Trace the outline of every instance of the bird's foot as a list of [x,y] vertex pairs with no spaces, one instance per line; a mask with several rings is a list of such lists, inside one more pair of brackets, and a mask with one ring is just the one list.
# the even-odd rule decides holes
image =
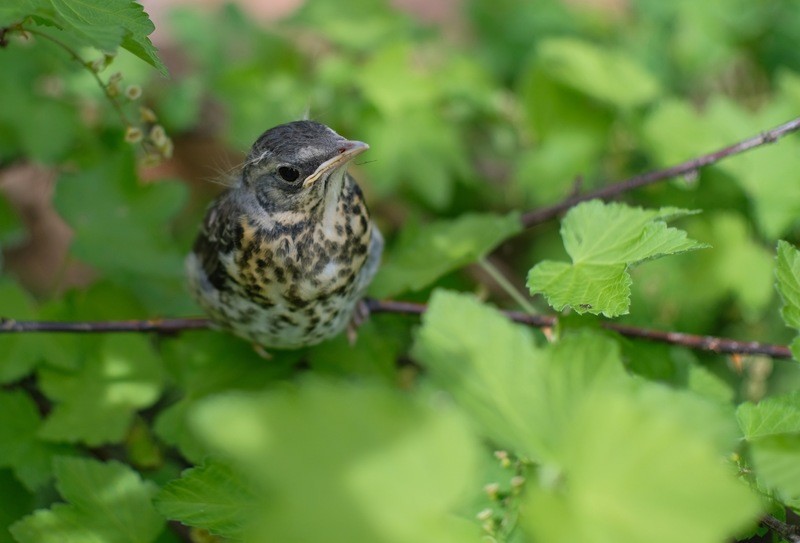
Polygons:
[[252,345],[255,352],[262,358],[266,360],[272,360],[273,356],[261,345],[254,342]]
[[346,331],[348,341],[351,346],[355,345],[358,334],[358,328],[366,322],[370,315],[370,310],[367,303],[363,298],[357,302]]

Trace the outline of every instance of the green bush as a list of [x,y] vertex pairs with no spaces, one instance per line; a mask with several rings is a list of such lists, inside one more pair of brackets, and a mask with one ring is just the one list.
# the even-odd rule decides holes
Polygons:
[[[380,0],[309,1],[286,19],[262,25],[234,5],[209,13],[187,7],[173,11],[165,28],[176,60],[171,76],[149,38],[154,25],[134,0],[30,0],[0,7],[0,175],[20,165],[41,164],[57,176],[53,205],[74,232],[67,259],[87,265],[83,286],[31,293],[21,272],[0,274],[0,316],[19,321],[98,321],[198,316],[184,286],[182,264],[214,187],[182,173],[220,165],[192,146],[199,138],[241,157],[253,140],[268,127],[308,115],[372,146],[354,170],[389,244],[370,296],[428,303],[422,320],[390,311],[372,315],[352,346],[342,337],[302,351],[272,352],[268,361],[241,340],[210,330],[165,334],[2,334],[0,344],[0,542],[308,541],[421,542],[471,541],[718,542],[754,537],[761,517],[781,521],[800,507],[800,374],[794,361],[760,355],[723,355],[685,345],[632,340],[607,327],[609,318],[631,326],[787,344],[800,327],[800,254],[795,247],[800,209],[800,144],[793,135],[674,178],[616,194],[620,202],[587,201],[571,207],[560,220],[533,221],[528,214],[629,177],[709,153],[794,118],[800,104],[800,12],[791,0],[763,3],[740,0],[607,3],[507,0],[467,0],[446,24],[426,24]],[[13,203],[0,198],[0,246],[7,256],[28,235]],[[501,309],[556,314],[542,332],[511,321]]]

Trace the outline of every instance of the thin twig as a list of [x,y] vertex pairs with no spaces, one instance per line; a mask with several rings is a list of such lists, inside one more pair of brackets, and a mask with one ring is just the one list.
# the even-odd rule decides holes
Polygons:
[[502,290],[506,293],[528,314],[535,314],[536,310],[532,305],[525,297],[525,295],[518,291],[504,275],[487,259],[483,258],[478,261],[478,265],[500,286]]
[[762,524],[785,540],[790,543],[800,543],[800,526],[792,525],[781,521],[770,515],[766,515],[761,520]]
[[173,333],[188,330],[206,329],[210,327],[210,321],[205,318],[190,318],[102,321],[63,322],[53,321],[20,321],[0,317],[0,333],[19,333],[23,332],[30,333],[42,332],[53,333],[83,333],[144,332]]
[[713,152],[664,169],[650,172],[582,194],[575,194],[554,205],[533,210],[522,215],[521,222],[526,229],[542,223],[559,215],[575,205],[581,202],[593,199],[601,199],[605,200],[625,192],[674,177],[695,173],[701,168],[715,163],[725,158],[736,155],[766,144],[775,142],[784,136],[800,129],[800,117],[799,117],[760,134],[733,144]]
[[[206,329],[210,327],[210,320],[202,318],[161,319],[85,322],[21,321],[0,318],[0,333],[63,332],[70,333],[153,332],[170,334],[186,330]],[[744,342],[731,339],[711,336],[705,336],[640,328],[612,323],[601,323],[602,327],[626,337],[682,346],[692,349],[720,354],[765,355],[774,358],[792,358],[792,353],[787,346],[755,342]],[[425,304],[400,301],[367,299],[366,304],[371,314],[387,313],[417,315],[421,315],[428,309]],[[503,311],[511,320],[537,328],[553,328],[557,323],[557,316],[533,315],[516,311]]]

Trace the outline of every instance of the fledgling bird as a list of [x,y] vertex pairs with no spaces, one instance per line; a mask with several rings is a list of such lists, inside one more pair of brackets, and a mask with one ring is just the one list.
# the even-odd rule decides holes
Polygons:
[[339,334],[347,327],[362,296],[377,271],[383,247],[382,235],[370,219],[362,192],[347,170],[351,160],[369,148],[365,142],[347,140],[323,124],[311,121],[297,121],[270,128],[256,140],[234,185],[210,205],[201,230],[185,263],[190,290],[217,326],[266,348],[290,349],[313,345]]

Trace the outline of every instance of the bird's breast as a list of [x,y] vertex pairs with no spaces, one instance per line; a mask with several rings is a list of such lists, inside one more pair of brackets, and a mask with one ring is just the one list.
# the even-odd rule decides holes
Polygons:
[[267,305],[272,304],[303,307],[314,302],[337,296],[347,296],[366,260],[371,232],[371,224],[366,217],[362,220],[350,213],[344,213],[332,221],[321,221],[295,214],[274,217],[268,224],[246,216],[241,218],[241,242],[235,258],[231,260],[229,274],[255,300],[264,299]]

